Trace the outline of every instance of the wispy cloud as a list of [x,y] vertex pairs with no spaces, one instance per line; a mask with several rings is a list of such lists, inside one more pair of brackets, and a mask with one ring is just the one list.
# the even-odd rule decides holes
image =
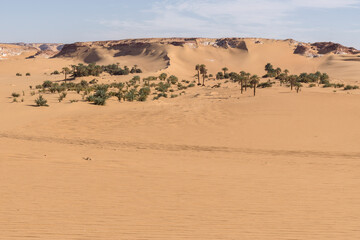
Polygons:
[[[360,0],[226,0],[222,1],[214,0],[161,0],[153,3],[151,8],[142,11],[142,13],[149,17],[138,20],[119,20],[113,19],[99,21],[102,25],[127,35],[132,32],[131,37],[152,36],[165,37],[176,36],[191,37],[198,36],[211,37],[234,36],[255,36],[281,38],[285,38],[303,34],[306,32],[313,32],[315,28],[310,26],[303,26],[301,19],[292,17],[299,11],[305,11],[320,9],[328,9],[332,11],[335,9],[341,9],[358,8],[360,5]],[[304,18],[309,17],[305,15]]]

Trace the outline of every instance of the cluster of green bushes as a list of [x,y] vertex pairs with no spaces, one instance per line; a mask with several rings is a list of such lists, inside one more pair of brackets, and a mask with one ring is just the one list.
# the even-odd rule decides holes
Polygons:
[[61,73],[65,73],[65,79],[67,79],[66,75],[71,74],[73,78],[91,76],[98,76],[104,72],[106,72],[110,74],[111,75],[127,75],[137,73],[142,73],[142,72],[141,68],[140,70],[137,65],[135,65],[130,69],[126,66],[123,68],[120,67],[119,64],[112,64],[104,66],[97,65],[93,63],[87,65],[85,64],[80,63],[77,65],[72,65],[70,69],[66,67],[63,68],[62,72],[60,72],[56,70],[50,74],[53,75],[57,75]]
[[344,86],[344,84],[339,84],[327,83],[323,85],[323,88],[331,88],[329,87],[336,88],[343,88]]
[[[188,85],[182,85],[179,81],[177,77],[173,75],[169,76],[163,74],[158,77],[151,76],[146,78],[141,79],[139,76],[135,76],[127,82],[114,82],[110,84],[98,84],[96,79],[89,82],[83,80],[79,83],[69,82],[63,82],[60,84],[56,82],[49,81],[45,81],[40,85],[36,86],[40,93],[59,93],[58,101],[61,102],[66,98],[68,91],[74,91],[82,95],[83,100],[94,103],[96,105],[105,105],[107,100],[111,97],[117,97],[119,101],[130,101],[128,102],[138,101],[142,102],[146,101],[153,90],[155,95],[154,100],[158,99],[162,97],[168,97],[168,92],[172,93],[176,90],[182,90],[196,85],[188,81],[182,80]],[[45,100],[42,95],[41,98],[36,100],[36,104],[38,105]],[[163,80],[157,83],[150,83],[150,81],[154,81],[158,79]],[[31,85],[29,89],[33,89]],[[14,96],[18,96],[14,92]],[[172,94],[173,98],[176,94]]]
[[103,71],[108,73],[111,75],[126,75],[138,73],[142,73],[142,70],[137,67],[139,66],[135,65],[130,69],[126,66],[123,67],[125,68],[122,68],[118,65],[120,64],[113,64],[109,65],[100,67],[104,70]]
[[344,88],[344,90],[354,90],[359,89],[359,86],[355,85],[354,86],[350,85],[346,85]]

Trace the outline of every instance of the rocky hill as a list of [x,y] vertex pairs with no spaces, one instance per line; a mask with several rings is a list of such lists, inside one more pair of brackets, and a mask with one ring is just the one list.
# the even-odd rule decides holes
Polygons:
[[331,42],[319,42],[315,43],[299,43],[294,52],[295,54],[299,54],[304,55],[310,57],[320,57],[321,55],[330,54],[344,54],[342,55],[349,54],[356,54],[360,53],[357,49],[350,47],[346,47],[340,44]]
[[[247,43],[251,42],[255,44],[263,44],[264,41],[282,41],[280,40],[261,39],[249,38],[223,38],[219,39],[199,38],[156,38],[152,39],[131,39],[115,41],[78,42],[76,43],[64,45],[61,51],[53,57],[61,57],[78,59],[88,63],[100,61],[103,58],[104,52],[111,52],[113,57],[126,56],[134,56],[142,54],[147,56],[152,55],[161,56],[164,60],[168,60],[169,58],[166,47],[170,46],[181,47],[198,48],[202,46],[208,46],[216,48],[229,49],[237,49],[249,52]],[[320,57],[325,54],[356,54],[360,52],[353,48],[343,46],[339,44],[330,42],[308,43],[303,43],[290,39],[284,41],[289,43],[293,49],[293,53],[303,55],[309,57]]]
[[197,48],[200,46],[211,46],[217,48],[229,49],[230,48],[248,51],[245,41],[242,39],[231,38],[217,39],[193,38],[164,38],[160,39],[133,39],[114,41],[81,42],[65,45],[61,51],[54,57],[80,58],[87,62],[92,62],[102,59],[98,52],[102,50],[114,51],[114,57],[123,56],[133,56],[142,54],[147,55],[159,55],[165,59],[168,59],[167,53],[165,47],[170,46],[182,47],[187,46],[191,48]]
[[9,44],[1,44],[0,47],[0,58],[4,59],[15,56],[18,56],[24,53],[35,53],[31,55],[26,58],[34,58],[39,57],[48,58],[52,57],[58,53],[63,48],[64,44],[50,43],[11,43]]

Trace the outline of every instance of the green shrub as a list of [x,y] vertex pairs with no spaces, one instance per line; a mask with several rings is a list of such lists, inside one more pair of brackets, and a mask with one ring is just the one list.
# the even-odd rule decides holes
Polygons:
[[359,86],[353,85],[355,86],[347,85],[344,87],[344,90],[352,90],[359,89]]
[[316,84],[312,83],[309,85],[309,89],[310,88],[316,87]]
[[26,73],[26,76],[31,76],[31,74],[30,73]]
[[53,83],[50,81],[44,81],[42,85],[43,88],[48,88],[52,87]]
[[90,81],[89,84],[95,84],[99,81],[96,79],[94,79]]
[[36,105],[39,106],[48,106],[47,104],[47,100],[44,98],[43,97],[41,94],[35,101]]
[[100,97],[95,97],[94,102],[95,105],[101,105],[102,106],[106,104],[106,100],[108,99]]
[[59,75],[61,73],[57,70],[55,70],[55,71],[50,74],[52,75]]
[[272,83],[270,82],[266,82],[258,84],[257,88],[268,88],[272,87]]
[[22,76],[22,74],[20,73],[16,73],[16,76]]
[[138,95],[138,93],[136,89],[131,89],[130,91],[126,92],[124,96],[125,100],[130,101],[130,102],[135,101]]
[[67,94],[68,93],[64,92],[60,94],[58,99],[60,103],[65,97],[66,99]]
[[167,80],[169,84],[170,84],[170,83],[174,85],[178,82],[178,78],[176,76],[172,75],[167,79],[169,80]]
[[18,93],[14,93],[16,92],[12,93],[12,97],[16,98],[20,97],[20,94]]

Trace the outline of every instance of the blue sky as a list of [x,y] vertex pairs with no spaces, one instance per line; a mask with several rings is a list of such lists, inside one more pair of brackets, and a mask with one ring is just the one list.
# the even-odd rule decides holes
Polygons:
[[360,49],[360,0],[216,0],[162,0],[152,1],[138,0],[126,1],[104,0],[100,1],[84,0],[64,0],[60,1],[38,0],[1,0],[0,30],[1,28],[0,42],[58,42],[69,43],[77,41],[114,40],[129,38],[156,37],[260,37],[281,39],[292,38],[296,40],[308,42],[323,41],[332,41],[355,47]]

